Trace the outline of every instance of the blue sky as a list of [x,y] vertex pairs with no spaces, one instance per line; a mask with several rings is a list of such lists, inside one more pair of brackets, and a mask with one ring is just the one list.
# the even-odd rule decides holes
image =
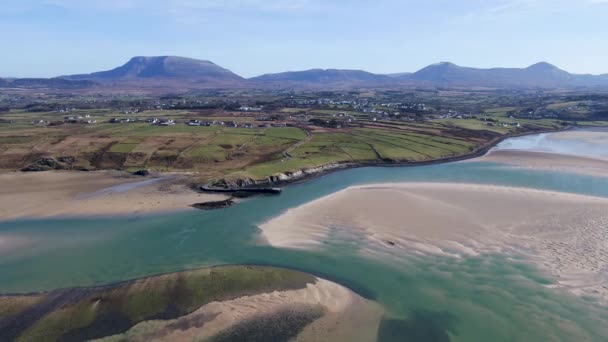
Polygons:
[[539,61],[547,61],[571,72],[584,73],[608,73],[608,0],[366,0],[88,0],[2,0],[0,7],[0,40],[3,54],[0,58],[0,75],[19,77],[50,76],[106,70],[122,64],[135,55],[177,55],[211,60],[244,76],[291,70],[302,70],[316,67],[362,69],[379,73],[414,71],[434,62],[450,61],[460,65],[480,67],[524,67]]

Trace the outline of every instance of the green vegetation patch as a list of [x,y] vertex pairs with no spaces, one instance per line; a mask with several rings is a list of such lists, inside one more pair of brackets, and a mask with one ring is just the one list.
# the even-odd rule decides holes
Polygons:
[[[37,296],[0,296],[0,318],[14,320],[19,327],[0,325],[0,335],[9,340],[26,341],[55,340],[85,340],[105,337],[123,333],[140,322],[157,319],[165,320],[174,319],[191,313],[205,304],[215,301],[229,300],[244,296],[277,291],[303,289],[307,284],[316,282],[316,277],[301,272],[270,267],[252,266],[228,266],[195,270],[157,276],[103,287],[88,289],[83,288],[57,291]],[[32,321],[32,315],[20,317],[25,309],[40,310],[40,317]]]
[[296,140],[303,140],[307,137],[306,133],[302,129],[294,127],[278,127],[276,128],[269,128],[265,130],[263,134],[267,136],[272,137],[287,139]]
[[0,144],[22,144],[32,142],[33,138],[29,136],[0,136]]
[[119,144],[115,144],[111,147],[110,152],[119,153],[128,153],[130,152],[137,147],[138,143],[117,143]]
[[11,317],[17,315],[41,302],[44,296],[39,296],[36,295],[32,296],[6,296],[0,297],[0,321],[6,318]]
[[438,119],[433,121],[446,125],[458,127],[473,130],[484,130],[496,132],[502,134],[506,134],[513,130],[508,127],[501,127],[496,125],[490,126],[485,122],[481,121],[477,119]]

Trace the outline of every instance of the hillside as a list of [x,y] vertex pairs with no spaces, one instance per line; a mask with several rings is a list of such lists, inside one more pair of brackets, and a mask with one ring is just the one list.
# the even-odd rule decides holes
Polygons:
[[352,85],[370,84],[374,85],[394,83],[393,79],[385,75],[380,75],[360,70],[323,69],[310,69],[312,70],[287,72],[271,74],[267,74],[252,78],[250,80],[257,83],[284,85]]
[[90,80],[72,80],[61,78],[21,78],[12,80],[0,79],[0,88],[36,88],[69,89],[67,90],[76,89],[83,89],[90,88],[96,85],[96,83]]
[[416,83],[423,83],[447,86],[478,86],[501,87],[507,88],[512,87],[581,87],[608,86],[608,79],[601,76],[572,74],[560,69],[553,65],[545,62],[538,63],[525,68],[498,68],[484,69],[464,67],[447,62],[441,62],[424,68],[412,74],[397,77],[401,82]]

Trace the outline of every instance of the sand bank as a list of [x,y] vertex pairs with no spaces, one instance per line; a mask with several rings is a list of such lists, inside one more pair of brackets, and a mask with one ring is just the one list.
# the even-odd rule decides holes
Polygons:
[[0,220],[23,218],[37,218],[57,216],[76,216],[148,213],[182,210],[190,210],[190,205],[200,202],[223,200],[226,196],[213,194],[203,194],[192,191],[187,185],[173,178],[160,179],[127,176],[123,173],[110,171],[88,172],[51,171],[47,172],[26,173],[16,172],[0,173]]
[[[181,341],[204,340],[248,322],[253,322],[261,317],[269,317],[277,322],[285,318],[285,313],[316,308],[322,309],[322,316],[305,327],[294,340],[299,341],[371,341],[375,339],[383,311],[379,305],[363,298],[343,286],[318,278],[314,284],[308,284],[306,288],[298,290],[281,291],[242,297],[232,300],[208,303],[190,314],[173,320],[163,320],[142,322],[123,334],[102,339],[102,341],[128,340],[135,341]],[[192,324],[196,322],[204,322],[204,324]]]
[[261,225],[262,239],[274,246],[292,248],[324,248],[324,244],[345,236],[359,240],[362,254],[384,257],[398,253],[430,253],[456,257],[489,253],[514,253],[526,255],[540,267],[551,272],[559,280],[559,285],[578,293],[599,295],[608,299],[608,205],[608,199],[597,198],[571,194],[516,188],[482,185],[426,183],[404,183],[353,187],[288,211],[284,214]]
[[586,174],[595,176],[608,177],[608,159],[586,157],[543,152],[512,150],[493,150],[483,157],[465,161],[466,162],[485,161],[506,164],[517,167],[547,171]]

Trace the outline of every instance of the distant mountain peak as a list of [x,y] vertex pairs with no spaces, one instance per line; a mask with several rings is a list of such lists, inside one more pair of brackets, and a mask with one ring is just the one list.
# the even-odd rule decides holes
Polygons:
[[441,62],[440,62],[429,65],[423,69],[431,68],[429,69],[444,69],[455,68],[459,68],[459,66],[451,62],[443,61]]
[[559,68],[552,64],[543,61],[543,62],[536,63],[532,65],[527,68],[529,70],[555,70],[559,69]]

